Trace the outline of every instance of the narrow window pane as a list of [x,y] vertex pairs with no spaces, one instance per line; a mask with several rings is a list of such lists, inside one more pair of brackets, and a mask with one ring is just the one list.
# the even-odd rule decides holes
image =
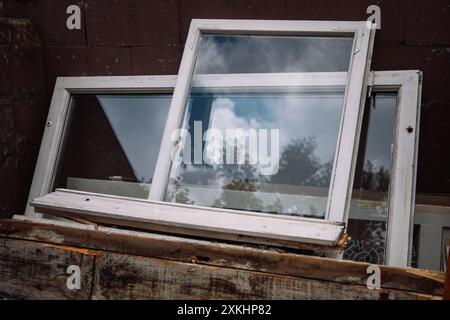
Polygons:
[[56,188],[65,188],[100,193],[142,198],[147,198],[152,180],[171,96],[162,94],[148,95],[90,95],[72,95],[66,129],[66,133],[54,186]]
[[224,35],[208,34],[201,37],[192,83],[206,74],[246,74],[253,89],[232,88],[213,89],[193,86],[187,100],[182,128],[182,139],[177,146],[171,169],[165,195],[166,201],[279,214],[324,218],[326,214],[331,175],[333,167],[344,97],[345,87],[304,89],[308,83],[293,79],[289,86],[276,88],[260,87],[259,83],[265,79],[275,80],[278,73],[345,72],[349,69],[353,43],[353,37],[268,36],[258,35]]
[[384,264],[385,258],[388,214],[389,208],[389,191],[392,168],[392,148],[394,141],[397,95],[396,93],[376,93],[367,103],[364,116],[359,148],[359,152],[354,182],[348,225],[348,233],[352,238],[344,252],[344,258],[378,264]]
[[353,43],[353,37],[347,37],[275,36],[239,36],[217,35],[203,35],[196,67],[196,74],[256,73],[334,72],[343,71],[348,71]]

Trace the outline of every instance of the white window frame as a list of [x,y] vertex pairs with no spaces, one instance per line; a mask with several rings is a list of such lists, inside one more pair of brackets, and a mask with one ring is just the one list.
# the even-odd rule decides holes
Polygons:
[[[212,215],[211,211],[217,212],[219,220],[230,220],[237,229],[230,226],[222,228],[224,233],[241,233],[251,236],[268,235],[272,238],[289,238],[293,241],[319,242],[330,244],[336,243],[343,230],[342,224],[345,220],[348,212],[352,188],[354,165],[356,154],[358,134],[362,117],[361,106],[365,98],[366,87],[365,83],[369,69],[375,29],[369,27],[366,21],[359,22],[321,21],[272,21],[250,20],[193,20],[191,25],[173,95],[149,196],[149,202],[162,202],[167,183],[171,162],[171,152],[174,146],[171,136],[172,132],[180,127],[192,76],[195,56],[198,49],[201,32],[211,32],[225,34],[249,33],[253,34],[302,35],[353,35],[354,41],[349,72],[341,73],[321,73],[297,74],[301,79],[296,86],[313,85],[317,88],[323,86],[322,82],[331,84],[338,79],[344,79],[345,93],[344,102],[330,186],[325,220],[278,216],[273,216],[243,211],[197,207],[198,216],[194,227],[198,229],[217,229],[213,222],[207,223]],[[70,93],[82,92],[83,84],[57,83],[52,103],[51,117],[48,122],[49,129],[45,133],[44,138],[35,175],[36,181],[42,180],[42,183],[33,182],[29,200],[35,199],[51,186],[61,138],[45,139],[53,130],[61,135],[64,131],[63,124],[67,111]],[[287,83],[292,85],[293,74],[288,75],[278,74],[269,81],[268,77],[252,75],[252,82],[241,81],[241,86],[250,83],[265,87],[280,86]],[[184,224],[192,227],[192,219],[181,220],[177,217],[169,223],[176,225]],[[313,223],[327,227],[323,229],[317,226],[313,232],[307,232],[303,226]],[[137,90],[135,85],[127,84],[121,88],[121,92],[132,92]],[[292,224],[297,225],[299,234],[294,230],[287,236],[288,230],[292,229]],[[262,220],[271,222],[266,224],[250,218],[257,216]],[[231,83],[246,78],[239,74]],[[149,87],[162,87],[153,83]],[[159,219],[159,223],[168,223],[163,219]],[[66,106],[62,108],[58,107],[61,102]],[[244,230],[250,223],[250,230]],[[227,78],[225,83],[230,83]],[[279,229],[275,230],[275,224]]]
[[[411,265],[411,260],[415,205],[415,197],[420,118],[422,79],[422,73],[416,69],[409,71],[393,71],[373,72],[369,78],[369,84],[375,91],[391,91],[398,92],[395,131],[395,138],[393,154],[392,169],[389,193],[389,206],[388,229],[386,244],[386,264],[405,267]],[[411,128],[412,132],[407,131]]]
[[[113,220],[115,225],[136,226],[146,229],[192,235],[236,241],[294,247],[324,246],[333,250],[339,249],[344,238],[344,224],[314,219],[285,216],[281,217],[253,212],[194,206],[165,202],[113,196],[68,190],[58,190],[50,194],[57,167],[59,150],[65,134],[65,124],[70,104],[70,94],[95,93],[99,94],[112,93],[162,93],[173,92],[177,76],[132,76],[128,77],[65,77],[57,79],[30,192],[26,212],[27,216],[41,218],[43,212],[70,218],[87,217],[92,221],[103,222]],[[90,200],[87,208],[84,201],[87,196]],[[153,179],[152,185],[158,182]]]
[[70,98],[72,94],[106,93],[172,93],[176,76],[166,75],[158,76],[124,76],[102,77],[58,77],[56,81],[50,106],[46,124],[30,190],[25,214],[29,216],[35,216],[33,207],[30,204],[33,199],[48,194],[51,190],[58,160],[59,149],[64,138],[64,130],[70,104]]
[[[372,91],[389,91],[398,92],[395,143],[396,147],[393,151],[393,159],[390,192],[386,263],[390,265],[406,266],[410,265],[414,212],[416,167],[419,129],[421,78],[420,71],[384,71],[369,73],[368,87]],[[66,77],[57,79],[31,189],[26,214],[28,216],[40,217],[34,210],[30,202],[51,192],[52,180],[55,173],[60,144],[64,137],[64,127],[71,94],[84,93],[104,94],[109,93],[173,93],[178,76],[132,76],[130,77]],[[135,202],[140,206],[145,203],[147,211],[131,213],[122,213],[122,225],[131,225],[138,219],[142,219],[142,227],[146,222],[159,224],[185,226],[187,220],[192,220],[191,216],[198,215],[200,221],[205,215],[218,214],[215,218],[219,219],[228,214],[238,212],[231,210],[192,206],[94,194],[85,192],[66,191],[61,199],[64,203],[52,203],[53,207],[63,210],[69,206],[68,199],[88,196],[93,199],[97,197],[107,201],[114,200],[126,206]],[[242,237],[231,234],[231,227],[222,225],[223,233],[214,235],[219,238],[269,244],[291,245],[289,241],[301,241],[329,246],[343,229],[343,225],[319,220],[290,217],[285,216],[282,221],[299,228],[292,237],[281,237],[275,234],[270,240],[254,239],[265,232],[255,232],[256,227]],[[233,85],[237,87],[249,86],[245,78],[241,83],[231,76],[215,78],[208,75],[198,79],[196,86],[229,87]],[[315,82],[310,82],[311,87],[324,85],[328,87],[341,87],[345,85],[347,76],[344,72],[314,77]],[[164,217],[159,221],[152,220],[151,214],[147,213],[149,206],[155,211],[175,212],[173,218]],[[256,224],[270,222],[266,221],[261,222],[262,218],[270,218],[272,215],[245,212],[249,222]],[[104,221],[110,215],[118,214],[107,207],[105,211],[91,217]],[[262,86],[271,87],[275,84],[260,77]],[[317,236],[326,229],[329,238]],[[307,230],[316,231],[314,235],[305,236]],[[414,129],[412,135],[405,130],[410,126]],[[178,217],[179,213],[187,210],[189,214]],[[38,201],[37,206],[50,206]],[[283,85],[279,78],[275,83]]]
[[[356,154],[358,132],[362,118],[361,103],[365,101],[365,83],[370,66],[375,30],[367,21],[310,21],[216,20],[193,19],[191,23],[168,116],[154,175],[154,181],[159,181],[151,186],[149,199],[158,201],[163,200],[171,166],[171,153],[175,146],[175,142],[171,138],[171,134],[181,127],[186,103],[191,86],[196,58],[199,49],[201,34],[227,34],[234,35],[238,34],[281,35],[328,35],[332,36],[353,35],[354,41],[349,70],[346,74],[344,101],[332,173],[327,201],[327,210],[325,216],[326,221],[344,222],[348,213],[352,188],[351,184]],[[292,75],[275,74],[261,75],[260,84],[266,84],[273,81],[274,85],[280,86],[282,82],[275,81],[280,77],[287,80],[288,85],[293,86]],[[317,77],[318,73],[299,74],[301,78],[310,80],[296,82],[299,87],[312,81]],[[249,82],[242,81],[243,86],[247,83],[257,84],[256,75],[246,75],[253,80]],[[245,76],[241,74],[234,76],[236,81],[243,80]],[[326,78],[331,75],[339,73],[324,73]]]

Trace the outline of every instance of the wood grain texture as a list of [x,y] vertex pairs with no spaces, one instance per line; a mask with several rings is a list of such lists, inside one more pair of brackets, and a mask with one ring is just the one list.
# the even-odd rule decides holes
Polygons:
[[388,299],[432,299],[432,296],[390,289],[370,290],[363,286],[353,285],[346,285],[338,283],[306,279],[245,270],[239,270],[222,267],[216,267],[173,261],[106,252],[97,265],[92,299]]
[[[1,277],[0,293],[2,298],[13,299],[23,298],[28,299],[437,299],[441,297],[391,289],[369,290],[364,286],[314,280],[239,269],[201,265],[190,263],[108,252],[95,252],[71,247],[53,246],[43,243],[2,238],[2,264],[0,265]],[[67,264],[81,263],[83,279],[80,290],[70,291],[65,287],[67,276],[64,272]],[[92,253],[96,258],[87,259],[83,258]],[[96,268],[91,268],[94,261]]]
[[[344,261],[285,252],[281,252],[277,249],[267,249],[170,236],[110,228],[99,226],[78,225],[55,221],[45,224],[26,221],[0,220],[0,236],[59,244],[68,246],[79,247],[117,253],[121,253],[164,260],[205,266],[263,273],[318,281],[334,283],[336,287],[357,285],[365,288],[367,277],[366,271],[369,264],[350,261]],[[381,285],[383,289],[390,290],[412,292],[441,296],[444,283],[444,273],[416,269],[381,266]]]
[[[95,256],[88,250],[58,245],[53,245],[35,242],[3,238],[0,238],[0,299],[88,299],[91,294],[92,280]],[[67,280],[70,275],[65,272],[70,265],[76,265],[80,267],[81,273],[81,290],[69,290],[67,287]]]

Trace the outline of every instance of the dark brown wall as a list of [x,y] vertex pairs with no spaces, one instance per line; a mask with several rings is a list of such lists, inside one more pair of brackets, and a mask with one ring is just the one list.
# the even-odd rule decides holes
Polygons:
[[35,29],[29,20],[0,18],[0,217],[14,213],[22,212],[26,199],[33,172],[46,117],[48,110],[48,98],[45,85],[45,72],[43,58],[43,50]]
[[[13,111],[24,116],[16,121],[28,122],[29,112],[34,112],[34,120],[29,128],[43,127],[50,97],[57,76],[168,74],[176,75],[189,23],[192,18],[278,19],[329,20],[365,20],[368,16],[366,9],[371,3],[381,6],[382,29],[377,31],[372,70],[421,69],[424,73],[418,180],[418,192],[450,194],[450,0],[282,0],[276,1],[252,0],[127,0],[86,0],[82,1],[70,0],[8,0],[4,2],[4,16],[29,18],[35,25],[43,45],[42,55],[37,53],[37,59],[42,59],[15,72],[20,75],[35,77],[30,73],[38,73],[38,77],[47,79],[42,84],[46,93],[46,105],[43,107],[28,100],[21,105],[15,105]],[[2,180],[0,196],[6,191],[11,199],[2,204],[1,211],[17,213],[23,209],[33,170],[29,169],[16,180],[17,188],[12,191]],[[82,31],[70,31],[65,28],[66,9],[69,4],[78,4],[82,9]],[[34,164],[38,149],[34,145],[26,148],[21,152],[28,152],[30,161]],[[1,125],[2,139],[10,134],[12,127]],[[10,167],[5,175],[20,175],[20,169]],[[11,159],[16,159],[20,156],[13,151],[17,141],[12,141]],[[33,142],[39,144],[41,131],[36,131]],[[11,66],[1,62],[1,74]],[[12,196],[12,192],[20,192],[22,196]],[[37,66],[43,63],[43,71]]]

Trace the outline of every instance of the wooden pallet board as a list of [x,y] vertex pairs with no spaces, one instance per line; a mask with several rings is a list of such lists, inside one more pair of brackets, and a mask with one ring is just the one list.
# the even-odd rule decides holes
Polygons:
[[[94,265],[95,255],[89,250],[59,245],[46,244],[33,241],[15,240],[4,238],[0,238],[0,299],[89,299],[91,295],[91,286],[94,274]],[[81,271],[81,290],[69,290],[67,286],[67,279],[71,275],[67,273],[67,268],[71,265],[75,265],[80,267]]]
[[[441,298],[444,282],[444,273],[405,268],[381,266],[381,290],[371,290],[366,287],[368,264],[317,257],[233,244],[229,244],[103,227],[71,224],[64,222],[53,222],[45,224],[30,221],[0,220],[0,238],[2,242],[2,261],[19,261],[19,265],[1,263],[0,280],[0,295],[16,296],[29,285],[42,286],[49,281],[60,284],[52,286],[51,292],[44,295],[49,297],[102,298],[191,298],[278,299],[282,298],[303,299],[422,299]],[[41,261],[45,262],[45,256],[62,256],[61,269],[57,271],[58,279],[48,273],[44,276],[35,278],[31,283],[24,281],[22,287],[19,279],[14,280],[15,288],[7,275],[16,268],[27,270],[20,277],[26,279],[32,270],[22,267]],[[82,267],[82,274],[90,274],[85,281],[92,287],[89,294],[68,295],[61,285],[68,278],[62,265],[68,265],[70,257],[81,259],[87,265]],[[33,253],[39,251],[42,256],[31,254],[24,255],[20,250]],[[31,291],[27,297],[39,296],[38,291]]]

